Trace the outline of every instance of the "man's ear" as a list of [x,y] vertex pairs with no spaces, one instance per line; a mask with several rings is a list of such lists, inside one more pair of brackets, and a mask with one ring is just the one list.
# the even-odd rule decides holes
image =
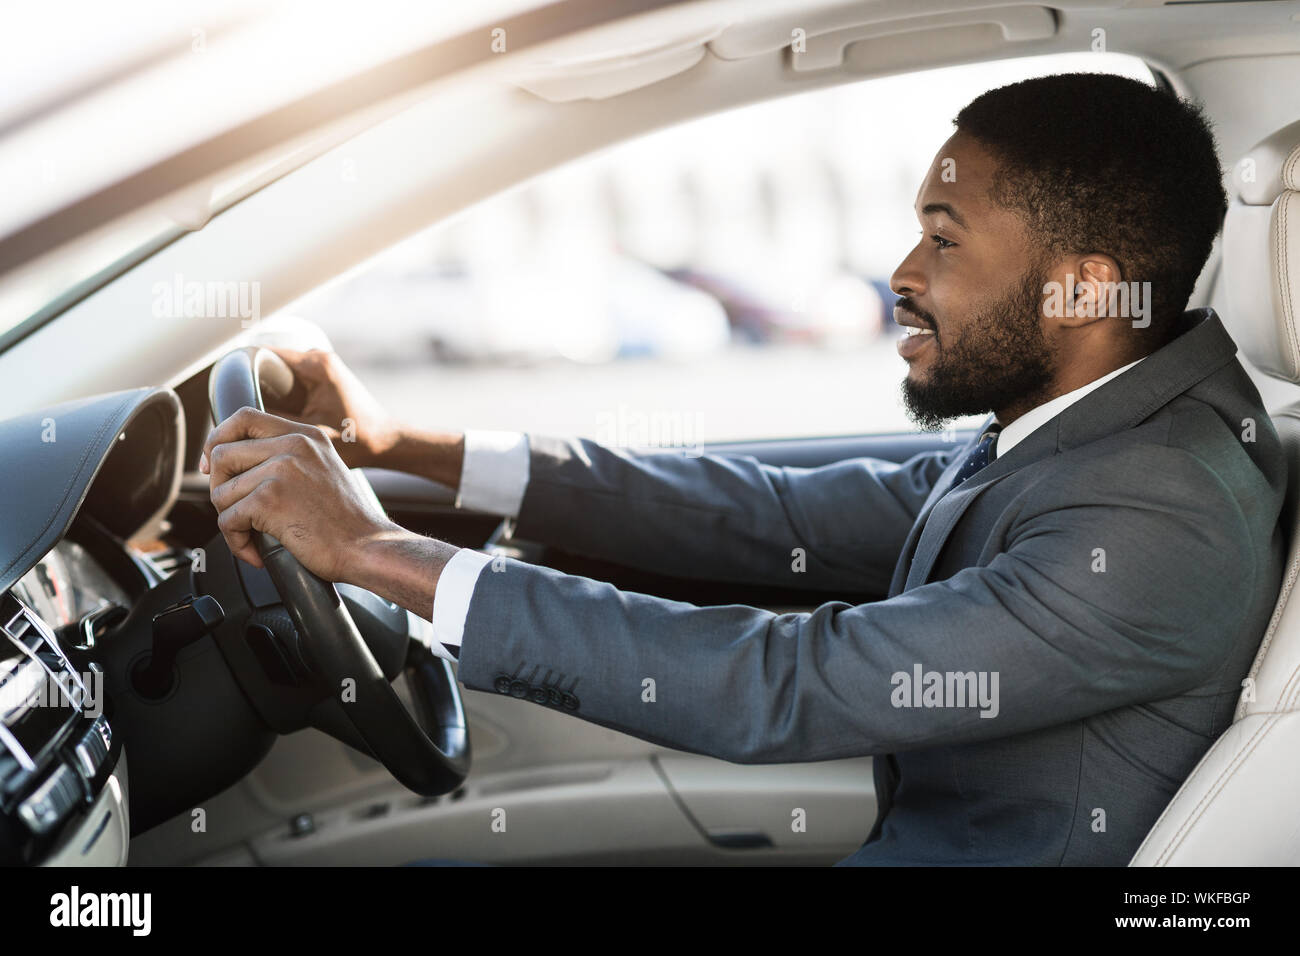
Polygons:
[[1123,279],[1117,260],[1103,253],[1091,253],[1067,258],[1052,269],[1052,278],[1045,292],[1044,313],[1060,328],[1079,328],[1108,317],[1111,289]]

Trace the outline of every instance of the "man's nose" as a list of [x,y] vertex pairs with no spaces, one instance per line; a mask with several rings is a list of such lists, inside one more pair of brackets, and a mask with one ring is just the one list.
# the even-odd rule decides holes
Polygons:
[[922,295],[926,289],[925,277],[919,266],[918,255],[920,244],[908,254],[892,274],[890,280],[890,288],[897,295],[903,297],[914,297]]

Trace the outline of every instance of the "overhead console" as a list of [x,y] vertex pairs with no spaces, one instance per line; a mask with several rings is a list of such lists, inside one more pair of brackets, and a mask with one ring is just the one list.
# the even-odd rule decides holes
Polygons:
[[[723,61],[745,60],[788,49],[788,66],[795,75],[831,70],[878,75],[911,68],[940,49],[950,62],[993,55],[1016,56],[1059,34],[1059,13],[1052,7],[1034,4],[972,5],[966,0],[950,0],[918,14],[911,0],[880,0],[874,3],[815,3],[797,11],[779,10],[733,24],[721,4],[672,5],[587,30],[517,55],[507,74],[512,83],[540,98],[555,103],[586,99],[606,99],[645,87],[692,69],[708,55]],[[1120,0],[1094,0],[1091,6],[1117,6]]]
[[740,60],[790,46],[792,69],[802,73],[844,66],[869,65],[873,71],[883,72],[898,58],[893,51],[914,46],[922,50],[941,44],[956,56],[980,55],[1005,48],[1012,56],[1016,44],[1051,39],[1058,31],[1058,16],[1051,7],[1025,4],[977,6],[955,0],[947,8],[931,7],[919,15],[909,0],[896,0],[873,4],[843,4],[733,27],[709,43],[713,55],[725,60]]

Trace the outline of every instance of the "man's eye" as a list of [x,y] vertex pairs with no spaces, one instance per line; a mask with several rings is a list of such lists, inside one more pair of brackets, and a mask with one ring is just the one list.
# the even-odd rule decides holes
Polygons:
[[937,245],[939,249],[946,249],[954,246],[957,244],[945,239],[939,235],[937,234],[930,236],[930,237]]

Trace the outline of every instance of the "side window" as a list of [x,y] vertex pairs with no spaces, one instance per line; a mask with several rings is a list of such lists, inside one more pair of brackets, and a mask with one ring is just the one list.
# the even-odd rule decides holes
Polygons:
[[1028,77],[1075,70],[1114,72],[1153,82],[1147,66],[1131,57],[1099,53],[997,62],[884,78],[759,104],[654,133],[545,174],[396,246],[362,272],[302,299],[292,310],[321,324],[339,351],[390,408],[410,420],[441,428],[496,428],[583,435],[613,446],[681,446],[705,442],[913,431],[898,389],[907,368],[896,352],[889,276],[918,238],[912,201],[936,149],[952,133],[951,118],[979,92]]

